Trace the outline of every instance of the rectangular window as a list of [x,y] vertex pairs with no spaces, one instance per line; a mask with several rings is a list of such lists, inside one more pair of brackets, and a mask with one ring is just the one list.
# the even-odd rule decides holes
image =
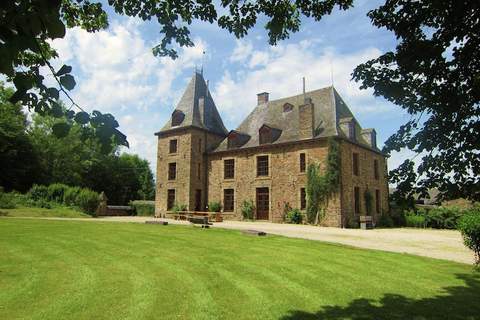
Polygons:
[[199,139],[198,152],[201,153],[202,151],[202,139],[201,138]]
[[374,160],[374,177],[377,181],[379,178],[379,173],[378,160]]
[[168,189],[167,194],[167,210],[171,210],[174,206],[175,204],[175,189]]
[[233,179],[235,174],[235,168],[234,170],[235,163],[234,159],[226,159],[228,160],[224,160],[224,179]]
[[380,194],[380,190],[376,189],[378,190],[375,190],[375,201],[376,213],[379,214],[381,213],[381,207],[380,200],[381,202]]
[[359,187],[354,187],[354,213],[356,214],[360,214],[360,191]]
[[168,180],[175,180],[176,178],[176,163],[169,163],[168,172]]
[[357,176],[359,175],[359,154],[357,153],[353,153],[353,174]]
[[197,168],[197,176],[198,180],[201,180],[201,163],[198,163]]
[[299,161],[300,165],[300,172],[305,172],[306,170],[306,157],[305,153],[300,153],[300,157]]
[[258,156],[257,159],[257,176],[268,176],[269,173],[268,156]]
[[232,189],[224,189],[224,202],[223,206],[224,208],[224,212],[230,212],[234,211],[234,190]]
[[301,188],[300,191],[300,208],[301,210],[305,210],[306,208],[306,190],[305,188]]
[[177,151],[177,141],[175,138],[174,140],[170,140],[169,147],[169,153],[176,153]]

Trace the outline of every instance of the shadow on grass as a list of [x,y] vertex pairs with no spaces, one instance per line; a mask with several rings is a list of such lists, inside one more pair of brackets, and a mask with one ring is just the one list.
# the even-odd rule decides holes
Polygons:
[[319,319],[359,319],[363,320],[384,319],[460,319],[464,320],[471,319],[480,319],[480,273],[471,275],[461,274],[456,276],[465,281],[465,286],[446,287],[437,296],[420,299],[414,299],[395,294],[385,294],[380,300],[360,299],[353,300],[346,306],[326,306],[316,313],[312,313],[299,310],[294,310],[279,319],[286,320],[300,319],[304,320]]

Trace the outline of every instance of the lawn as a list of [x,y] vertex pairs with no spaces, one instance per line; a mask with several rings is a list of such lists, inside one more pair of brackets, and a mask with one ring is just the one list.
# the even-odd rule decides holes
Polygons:
[[277,236],[257,237],[244,235],[237,231],[214,229],[205,230],[186,226],[167,226],[101,222],[29,220],[0,218],[0,319],[414,319],[480,319],[480,273],[474,273],[469,265],[400,254],[358,249],[343,246]]
[[91,216],[71,208],[58,206],[50,209],[43,208],[27,207],[20,207],[12,209],[0,209],[0,216],[17,217],[52,217],[75,218],[87,218]]

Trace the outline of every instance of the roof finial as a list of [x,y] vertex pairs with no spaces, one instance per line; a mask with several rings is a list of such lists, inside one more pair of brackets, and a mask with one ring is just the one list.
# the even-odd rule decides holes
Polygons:
[[203,77],[204,60],[205,56],[205,52],[203,49],[202,56],[201,73]]

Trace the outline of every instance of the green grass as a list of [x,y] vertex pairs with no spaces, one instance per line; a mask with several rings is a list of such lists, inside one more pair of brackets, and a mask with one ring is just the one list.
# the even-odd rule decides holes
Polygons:
[[186,226],[166,226],[101,222],[57,221],[10,219],[0,219],[0,319],[414,319],[480,319],[480,274],[475,274],[469,265],[400,254],[358,249],[312,241],[272,236],[263,238],[243,235],[236,231],[216,229],[205,230]]
[[76,218],[86,218],[91,216],[71,208],[65,207],[56,207],[49,209],[44,208],[26,207],[20,207],[12,209],[0,209],[0,216],[15,217],[53,217]]

